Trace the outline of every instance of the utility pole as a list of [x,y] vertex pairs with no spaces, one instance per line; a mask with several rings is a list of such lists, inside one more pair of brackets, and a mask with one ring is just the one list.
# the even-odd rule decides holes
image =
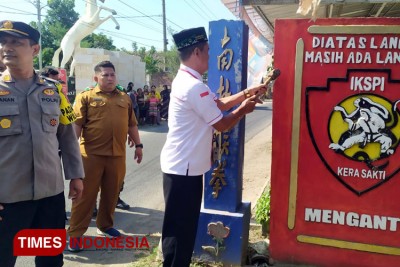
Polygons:
[[162,0],[163,18],[163,35],[164,53],[164,71],[166,71],[167,70],[166,65],[166,59],[167,45],[168,43],[166,33],[166,19],[165,4],[165,0]]
[[[37,20],[38,30],[41,36],[42,34],[41,16],[41,11],[40,0],[36,0],[37,14]],[[41,37],[40,37],[39,42],[40,48],[39,55],[39,70],[43,69],[42,68],[42,47],[41,43],[42,37]]]

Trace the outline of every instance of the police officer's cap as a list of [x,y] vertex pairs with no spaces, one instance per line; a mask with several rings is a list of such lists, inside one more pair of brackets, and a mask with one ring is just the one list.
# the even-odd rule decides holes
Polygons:
[[42,76],[49,77],[49,75],[58,75],[59,73],[58,69],[55,67],[51,66],[47,66],[43,68],[40,73]]
[[39,42],[40,34],[38,31],[29,25],[25,23],[16,21],[5,20],[0,22],[0,36],[6,34],[7,34],[20,38],[30,39],[34,41],[36,44]]
[[178,33],[173,35],[173,38],[178,50],[180,50],[202,42],[206,42],[208,41],[205,29],[204,27],[199,27],[197,28],[193,28],[184,30]]

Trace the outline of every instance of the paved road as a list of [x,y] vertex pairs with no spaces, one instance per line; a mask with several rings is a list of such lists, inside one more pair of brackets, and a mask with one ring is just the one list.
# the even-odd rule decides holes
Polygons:
[[[150,233],[161,232],[161,228],[163,216],[164,203],[162,191],[162,178],[160,168],[159,156],[168,131],[167,122],[163,121],[160,126],[142,126],[140,129],[141,140],[144,145],[144,157],[143,162],[139,165],[133,161],[134,149],[127,149],[127,170],[125,180],[125,188],[121,195],[124,200],[132,206],[129,211],[116,210],[115,217],[115,227],[127,235],[144,235]],[[78,266],[89,266],[93,264],[123,266],[135,260],[131,251],[86,251],[76,254],[65,251],[65,266],[77,267]],[[257,106],[255,112],[246,116],[246,133],[245,138],[246,142],[252,138],[272,123],[272,102],[267,102]],[[17,267],[27,267],[34,266],[33,257],[20,257],[17,261]],[[96,236],[96,230],[95,221],[93,219],[86,235],[91,236]],[[71,207],[71,203],[67,200],[67,209],[68,217]],[[68,183],[64,189],[68,192]]]

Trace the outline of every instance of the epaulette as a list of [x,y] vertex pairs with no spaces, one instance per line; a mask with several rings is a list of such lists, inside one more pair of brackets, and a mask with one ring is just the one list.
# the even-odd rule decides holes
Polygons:
[[57,80],[52,79],[48,77],[42,76],[39,77],[49,84],[54,85],[55,85],[58,90],[58,87],[62,87],[61,83]]
[[55,83],[61,83],[59,81],[45,76],[40,76],[41,78],[49,82],[57,84]]
[[96,87],[90,86],[86,87],[82,92],[88,91],[91,90],[92,90]]
[[117,83],[116,87],[119,91],[124,92],[126,91],[124,87],[118,84]]

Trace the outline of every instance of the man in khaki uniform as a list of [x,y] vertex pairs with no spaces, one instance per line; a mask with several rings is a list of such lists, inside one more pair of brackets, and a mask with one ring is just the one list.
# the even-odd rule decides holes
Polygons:
[[[40,47],[38,43],[40,35],[37,30],[22,22],[8,21],[0,21],[0,58],[7,68],[0,76],[0,237],[0,267],[7,267],[14,266],[16,258],[13,254],[13,239],[17,232],[23,229],[65,229],[65,205],[63,172],[65,179],[70,180],[69,198],[74,202],[80,197],[82,190],[83,167],[76,136],[71,121],[65,122],[61,110],[62,99],[55,83],[44,80],[35,73],[33,66],[33,59],[39,53]],[[36,266],[47,266],[58,267],[63,266],[63,254],[52,256],[36,256],[35,261]],[[63,169],[58,154],[59,148],[62,153]]]
[[[70,238],[80,238],[86,231],[89,225],[98,192],[100,187],[100,198],[99,209],[96,221],[98,234],[114,237],[120,236],[120,232],[113,227],[114,213],[119,193],[126,171],[126,148],[127,134],[135,146],[135,159],[139,164],[142,159],[142,150],[143,146],[140,142],[136,119],[133,112],[131,100],[127,94],[116,89],[117,82],[114,65],[108,61],[104,61],[96,65],[94,79],[97,84],[95,88],[85,91],[78,95],[75,103],[74,110],[77,116],[76,127],[76,133],[80,140],[80,146],[85,172],[84,189],[81,200],[72,205],[70,224],[68,231]],[[82,250],[78,242],[70,242],[69,250],[73,252],[77,252]]]

